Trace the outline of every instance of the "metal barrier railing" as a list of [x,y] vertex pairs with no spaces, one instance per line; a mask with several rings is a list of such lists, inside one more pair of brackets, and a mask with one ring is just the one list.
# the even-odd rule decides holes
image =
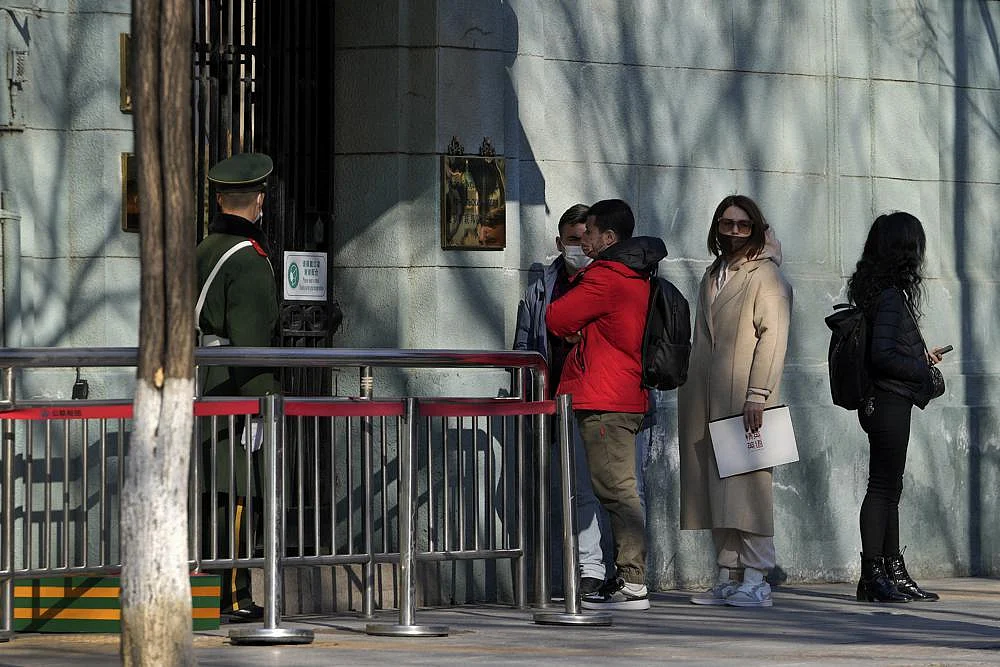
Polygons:
[[[285,566],[359,565],[362,569],[363,614],[373,616],[376,564],[393,563],[399,568],[399,624],[370,624],[370,634],[413,635],[447,633],[446,627],[415,625],[414,569],[416,562],[509,559],[513,568],[513,604],[527,607],[527,519],[536,518],[535,571],[536,606],[547,607],[549,598],[546,512],[526,513],[529,471],[526,420],[530,418],[539,479],[533,502],[546,507],[548,454],[546,417],[556,411],[554,402],[513,399],[405,399],[381,402],[370,398],[305,399],[270,397],[260,406],[256,399],[201,399],[195,402],[197,451],[208,419],[210,461],[217,462],[219,422],[236,434],[238,419],[264,414],[264,554],[241,553],[234,538],[222,554],[216,538],[207,546],[202,538],[202,483],[212,499],[219,493],[214,472],[204,469],[201,455],[192,456],[191,563],[193,568],[265,567],[265,628],[230,632],[234,642],[294,642],[311,640],[304,634],[280,628],[281,571]],[[0,403],[2,494],[0,545],[1,634],[13,632],[13,578],[118,572],[116,532],[110,519],[120,508],[112,491],[121,489],[132,404],[124,401],[58,401],[35,405],[15,399],[15,368],[133,365],[137,355],[132,347],[90,350],[0,350],[4,392]],[[546,371],[543,359],[534,353],[437,351],[210,348],[196,351],[201,365],[356,365],[362,368],[362,393],[371,394],[371,366],[515,368],[516,385],[527,386],[530,371],[534,396],[545,396]],[[396,471],[397,544],[391,544],[391,472]],[[15,431],[23,436],[20,497],[16,492]],[[347,481],[322,489],[327,474],[339,467]],[[230,475],[226,520],[233,522],[235,483]],[[220,517],[212,503],[207,534],[217,537]],[[236,437],[220,447],[233,469]],[[566,593],[575,589],[575,565],[567,569]],[[249,489],[256,470],[251,456],[244,481]],[[78,473],[73,470],[71,443],[76,443]],[[21,533],[15,535],[15,512],[21,510]],[[248,545],[256,544],[256,531],[250,526]],[[42,441],[41,470],[34,454]],[[58,457],[52,452],[55,440],[62,442]],[[93,458],[99,462],[94,479],[90,472]],[[40,478],[43,490],[41,501],[36,499]],[[575,611],[567,594],[567,614]],[[252,493],[246,511],[253,516]],[[360,509],[360,529],[353,524]],[[91,454],[94,427],[98,434]],[[61,505],[52,500],[58,490]]]

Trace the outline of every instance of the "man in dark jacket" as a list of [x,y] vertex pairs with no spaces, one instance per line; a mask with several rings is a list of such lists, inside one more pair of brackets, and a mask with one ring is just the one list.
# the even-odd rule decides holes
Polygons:
[[[233,156],[220,162],[209,171],[208,178],[215,185],[220,212],[211,222],[208,236],[196,247],[199,293],[196,314],[201,346],[270,347],[279,317],[275,278],[268,254],[267,238],[260,224],[266,180],[273,168],[271,159],[264,154],[248,153]],[[206,499],[203,509],[203,539],[206,555],[211,555],[211,502],[217,502],[219,558],[228,558],[231,537],[236,539],[238,555],[247,556],[247,522],[257,518],[246,516],[246,497],[258,494],[255,488],[247,488],[247,468],[259,447],[262,436],[260,425],[239,417],[235,422],[235,439],[230,466],[229,427],[221,419],[213,461],[209,425],[204,425],[202,453],[203,471],[214,471],[218,497]],[[206,396],[234,396],[257,397],[279,392],[279,385],[272,368],[214,366],[202,372],[202,393]],[[250,572],[243,567],[222,571],[221,610],[233,622],[257,621],[263,617],[263,609],[253,602]],[[233,527],[229,527],[230,505],[229,491],[231,482],[237,495],[232,500]],[[250,484],[256,485],[259,467],[254,465]],[[256,498],[254,514],[259,513],[260,501]]]
[[637,489],[635,470],[635,439],[648,405],[648,395],[641,383],[641,346],[648,306],[650,273],[667,254],[662,240],[651,237],[632,237],[635,223],[631,208],[622,200],[603,200],[591,206],[581,247],[595,261],[577,275],[572,289],[548,307],[546,319],[550,333],[576,343],[563,368],[558,392],[571,394],[576,417],[585,446],[594,492],[609,513],[614,539],[618,577],[608,582],[599,592],[583,597],[584,609],[649,609],[648,595],[644,580],[646,547],[644,515]]
[[[550,377],[549,391],[550,397],[555,394],[565,361],[573,345],[562,338],[548,336],[545,315],[548,305],[568,291],[573,277],[592,261],[583,251],[580,243],[585,230],[589,207],[583,204],[576,204],[565,211],[559,221],[556,245],[560,253],[544,270],[543,274],[530,285],[519,303],[514,344],[514,350],[536,351],[544,355],[549,365]],[[584,446],[577,428],[572,428],[572,435],[576,464],[576,508],[580,582],[579,591],[581,595],[594,593],[604,584],[606,577],[605,557],[602,548],[602,529],[600,504],[592,490]]]

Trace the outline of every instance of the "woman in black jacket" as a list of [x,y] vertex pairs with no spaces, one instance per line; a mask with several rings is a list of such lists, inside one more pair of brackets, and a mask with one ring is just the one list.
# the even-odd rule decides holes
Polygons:
[[926,238],[920,221],[908,213],[897,212],[879,216],[872,225],[855,272],[848,281],[848,296],[851,302],[864,310],[869,322],[869,371],[873,388],[858,412],[860,425],[868,436],[870,448],[868,487],[860,512],[862,572],[857,589],[858,601],[907,602],[914,600],[938,600],[938,595],[921,589],[907,572],[899,544],[899,507],[913,404],[923,409],[931,399],[943,393],[943,380],[933,365],[940,361],[941,348],[927,351],[917,324]]

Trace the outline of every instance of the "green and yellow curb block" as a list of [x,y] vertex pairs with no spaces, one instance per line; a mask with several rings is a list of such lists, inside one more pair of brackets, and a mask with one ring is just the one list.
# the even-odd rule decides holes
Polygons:
[[[14,580],[14,630],[19,632],[100,633],[120,633],[121,614],[119,577],[48,577],[50,578]],[[220,625],[220,576],[199,574],[190,576],[192,595],[192,630],[217,630]]]

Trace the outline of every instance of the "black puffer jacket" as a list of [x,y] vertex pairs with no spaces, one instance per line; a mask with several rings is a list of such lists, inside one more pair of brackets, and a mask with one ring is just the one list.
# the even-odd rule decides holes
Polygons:
[[889,288],[880,292],[874,303],[869,306],[868,314],[872,329],[870,333],[870,367],[873,384],[880,389],[892,392],[910,400],[922,410],[932,397],[932,384],[930,367],[926,357],[923,342],[917,325],[907,308],[901,292],[895,288]]

